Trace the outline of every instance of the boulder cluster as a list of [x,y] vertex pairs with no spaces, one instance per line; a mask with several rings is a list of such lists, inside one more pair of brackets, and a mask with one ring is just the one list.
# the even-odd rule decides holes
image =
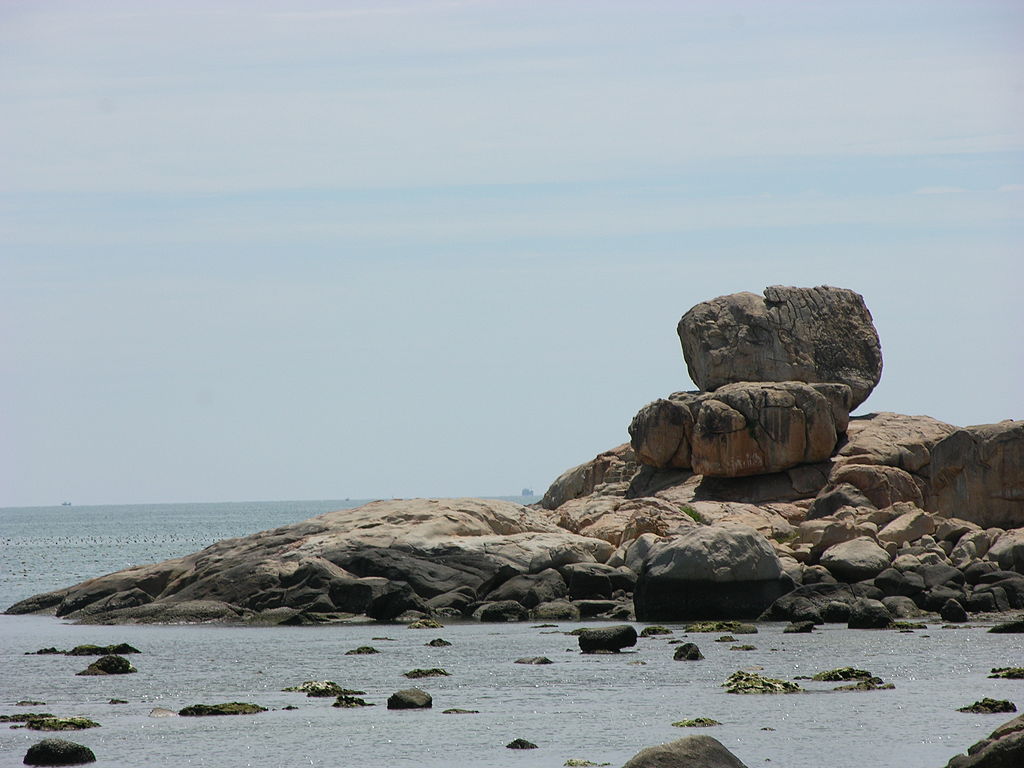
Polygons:
[[313,623],[360,615],[386,621],[470,616],[482,621],[573,620],[598,616],[617,620],[766,619],[805,622],[841,621],[855,627],[884,627],[923,611],[939,613],[946,621],[965,621],[973,614],[1024,608],[1024,421],[961,428],[931,418],[883,412],[851,417],[881,379],[882,359],[878,335],[861,296],[846,289],[775,287],[760,296],[744,292],[697,304],[681,318],[678,330],[687,367],[700,392],[675,392],[643,406],[629,425],[630,441],[562,474],[534,507],[483,499],[420,499],[380,501],[213,545],[192,555],[114,573],[25,600],[8,609],[9,614],[48,611],[80,621],[124,622],[239,621]]

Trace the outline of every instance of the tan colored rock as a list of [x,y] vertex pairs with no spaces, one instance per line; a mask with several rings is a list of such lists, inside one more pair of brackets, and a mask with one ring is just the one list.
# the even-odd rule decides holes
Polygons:
[[894,466],[911,473],[926,474],[931,460],[931,450],[940,441],[956,431],[956,427],[927,416],[913,416],[888,412],[882,412],[851,418],[846,433],[846,441],[838,450],[834,462],[837,467],[849,464]]
[[850,386],[854,396],[849,407],[855,407],[866,399],[881,377],[882,361],[879,339],[862,297],[853,291],[825,286],[810,288],[772,286],[765,289],[763,298],[747,292],[723,296],[696,305],[683,316],[677,328],[690,377],[701,390],[712,391],[730,383],[756,381],[800,381],[810,383],[842,383]]
[[632,449],[627,443],[600,454],[591,460],[568,470],[558,477],[545,492],[540,505],[546,509],[556,509],[568,500],[588,496],[594,493],[623,496],[631,479],[639,467]]
[[974,426],[959,430],[937,444],[932,451],[932,470],[931,487],[936,508],[941,514],[963,518],[987,527],[1015,528],[1024,526],[1024,421],[1007,420],[996,424]]
[[891,559],[888,553],[869,537],[863,537],[833,545],[821,555],[820,564],[826,567],[839,581],[854,582],[872,578],[890,566]]
[[645,406],[636,414],[628,429],[631,439],[631,445],[638,460],[642,463],[658,468],[672,467],[685,469],[690,467],[690,442],[693,430],[693,417],[688,403],[678,397],[670,399],[659,399]]
[[693,472],[704,475],[731,477],[775,473],[801,464],[814,463],[829,458],[845,422],[837,422],[835,400],[848,397],[848,389],[831,387],[815,387],[797,382],[739,383],[726,385],[697,400],[691,444],[691,460]]
[[697,523],[678,506],[657,497],[646,497],[635,499],[594,495],[568,501],[553,512],[558,526],[583,536],[605,540],[616,546],[643,533],[654,533],[660,536],[674,535]]
[[1024,574],[1024,528],[1016,528],[1006,531],[995,540],[988,552],[988,557],[997,563],[1002,570],[1015,570]]
[[879,531],[877,536],[879,543],[884,544],[890,542],[900,545],[906,542],[913,541],[925,535],[929,535],[935,532],[936,526],[934,518],[922,510],[915,510],[902,515],[889,523]]

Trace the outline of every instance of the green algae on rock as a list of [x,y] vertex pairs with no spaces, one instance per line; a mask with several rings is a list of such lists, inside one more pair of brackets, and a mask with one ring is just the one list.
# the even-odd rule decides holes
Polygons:
[[673,630],[667,628],[659,625],[652,625],[644,628],[640,633],[640,637],[649,637],[651,636],[673,634]]
[[379,650],[371,646],[362,646],[346,651],[345,655],[365,655],[376,654],[380,652]]
[[833,691],[861,691],[884,690],[891,690],[895,688],[894,684],[890,683],[885,683],[881,678],[875,677],[871,677],[867,679],[861,679],[854,683],[835,687]]
[[870,671],[849,667],[842,667],[817,673],[810,678],[810,680],[831,682],[838,681],[863,680],[869,680],[874,676]]
[[83,671],[76,674],[79,676],[97,676],[135,673],[137,671],[128,660],[121,656],[115,655],[105,655],[93,662]]
[[44,718],[33,718],[26,721],[24,726],[30,730],[43,731],[57,731],[82,730],[96,727],[100,727],[100,724],[90,719],[82,717],[58,718],[53,716]]
[[1014,679],[1024,679],[1024,667],[1006,667],[1002,668],[993,668],[988,678]]
[[412,622],[407,626],[407,629],[437,629],[444,628],[444,625],[435,619],[427,618],[423,618]]
[[285,688],[282,691],[289,692],[299,692],[304,693],[309,697],[328,697],[341,695],[344,691],[337,683],[327,680],[322,681],[306,681],[299,685]]
[[738,671],[731,675],[723,685],[727,693],[742,694],[778,694],[803,692],[802,688],[794,682],[770,678],[754,673]]
[[443,669],[439,668],[431,668],[427,669],[414,669],[402,674],[409,679],[417,679],[431,677],[446,676],[450,676],[450,673]]
[[956,709],[960,712],[980,714],[986,714],[1016,712],[1017,710],[1015,704],[1007,700],[997,700],[986,697],[981,700],[977,701],[970,705]]
[[757,634],[758,630],[754,625],[738,621],[727,620],[723,621],[701,621],[690,624],[686,627],[686,632],[705,633]]
[[355,695],[349,694],[342,694],[337,696],[336,700],[331,707],[342,708],[356,708],[370,706],[375,704],[367,702],[363,699]]
[[673,727],[684,727],[688,728],[697,727],[712,727],[722,724],[718,721],[710,718],[702,717],[683,720],[671,723]]

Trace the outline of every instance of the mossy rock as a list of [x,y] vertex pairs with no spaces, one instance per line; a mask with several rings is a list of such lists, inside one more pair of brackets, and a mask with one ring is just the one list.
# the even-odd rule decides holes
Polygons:
[[958,709],[959,712],[982,714],[1006,713],[1018,711],[1016,707],[1012,702],[1006,700],[996,700],[987,697],[970,705]]
[[0,715],[0,723],[21,722],[25,722],[36,719],[41,719],[54,718],[55,716],[50,713],[44,713],[29,712],[25,713],[12,715]]
[[991,678],[1008,679],[1024,679],[1024,668],[1020,667],[1006,667],[1002,668],[993,668],[989,677]]
[[686,627],[686,632],[703,633],[757,634],[758,630],[754,625],[736,621],[729,620],[727,621],[702,621],[691,624]]
[[881,678],[875,677],[871,677],[867,679],[863,679],[851,684],[838,686],[832,690],[837,691],[862,691],[885,690],[891,690],[895,688],[894,684],[890,683],[885,683]]
[[842,667],[817,673],[810,678],[812,680],[829,682],[857,680],[870,680],[873,676],[870,671],[849,667]]
[[802,688],[795,683],[778,679],[769,678],[753,673],[742,671],[737,671],[731,675],[723,685],[727,693],[742,694],[778,694],[803,692]]
[[95,656],[118,655],[141,653],[141,651],[126,643],[122,643],[113,645],[101,646],[86,644],[77,646],[66,652],[67,655],[74,656]]
[[538,749],[537,745],[527,740],[520,738],[518,738],[506,745],[506,748],[515,750]]
[[346,651],[345,655],[368,655],[380,653],[379,650],[371,646],[361,646],[356,648]]
[[683,720],[672,723],[672,726],[677,727],[691,728],[700,727],[711,727],[721,725],[719,721],[710,718],[702,717],[698,717],[698,718]]
[[83,745],[61,739],[47,738],[29,747],[23,761],[24,765],[39,766],[77,765],[95,762],[96,758],[92,750]]
[[100,727],[100,724],[90,719],[82,717],[58,718],[60,717],[47,717],[45,718],[34,718],[26,721],[25,727],[31,730],[42,731],[59,731],[82,730],[96,727]]
[[432,677],[446,676],[450,676],[450,673],[443,669],[439,668],[431,668],[427,669],[414,669],[404,673],[404,676],[410,679],[416,679]]
[[135,673],[137,671],[128,660],[121,656],[115,655],[106,655],[101,657],[92,663],[84,670],[76,674],[79,676],[94,676],[124,674]]
[[1024,633],[1024,616],[1015,620],[998,624],[987,630],[991,633]]
[[898,620],[894,620],[890,626],[891,629],[905,631],[909,631],[927,629],[927,624],[920,622],[915,622]]
[[731,646],[729,650],[744,651],[752,651],[757,650],[756,646],[749,644],[743,644],[739,645]]
[[583,759],[577,759],[569,759],[562,765],[568,768],[598,768],[611,765],[612,764],[607,762],[601,763],[597,763]]
[[181,716],[210,716],[233,715],[249,715],[267,711],[267,709],[255,704],[239,702],[230,702],[212,705],[197,704],[184,707],[177,713]]
[[288,692],[299,692],[304,693],[309,697],[329,697],[341,695],[344,691],[338,684],[332,681],[325,680],[323,681],[306,681],[299,685],[285,688],[283,691]]
[[347,694],[337,695],[336,701],[332,705],[332,707],[341,708],[356,708],[370,706],[374,706],[374,704],[367,702],[363,699],[355,695]]
[[648,637],[662,635],[673,634],[673,630],[672,630],[660,625],[646,626],[640,633],[640,637]]
[[442,638],[436,638],[424,644],[429,647],[450,647],[452,643]]
[[714,640],[714,642],[723,643],[730,642],[734,642],[737,640],[734,636],[726,634],[719,637]]
[[436,620],[429,618],[424,618],[412,622],[406,627],[409,629],[437,629],[444,628],[444,625]]
[[442,711],[442,714],[479,714],[479,710],[470,710],[458,708],[450,708]]

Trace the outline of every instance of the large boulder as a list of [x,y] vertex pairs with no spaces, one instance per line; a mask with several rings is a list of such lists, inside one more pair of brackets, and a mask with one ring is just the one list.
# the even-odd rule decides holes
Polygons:
[[578,636],[578,642],[581,652],[589,654],[601,652],[619,653],[623,648],[635,646],[638,636],[634,627],[630,625],[618,625],[591,629],[584,629]]
[[708,736],[699,735],[686,737],[675,741],[643,749],[628,761],[622,768],[709,768],[747,768],[742,762],[717,740]]
[[29,747],[23,761],[24,765],[37,766],[57,766],[78,765],[97,761],[95,755],[91,749],[81,744],[61,739],[45,739]]
[[730,383],[749,381],[801,381],[811,383],[845,383],[852,389],[851,409],[866,399],[880,379],[882,367],[880,342],[870,314],[859,294],[849,290],[825,286],[810,288],[773,286],[765,289],[763,298],[746,292],[719,297],[696,305],[681,318],[677,329],[690,377],[701,390],[711,391]]
[[888,553],[869,537],[865,536],[836,544],[824,551],[819,562],[838,580],[853,583],[874,578],[890,567],[891,559]]
[[697,619],[754,618],[791,587],[791,581],[784,575],[781,562],[770,544],[762,535],[750,528],[738,525],[698,526],[676,538],[653,545],[644,561],[634,594],[634,604],[637,621],[664,621]]
[[940,514],[962,518],[986,527],[1015,528],[1024,526],[1024,421],[1008,420],[993,424],[968,427],[957,431],[935,445],[932,451],[932,491],[935,505]]
[[949,761],[946,768],[1017,768],[1024,764],[1024,715],[1020,715],[1000,726],[986,738],[973,745],[966,754],[957,755]]
[[846,439],[837,452],[834,463],[838,466],[849,464],[894,466],[907,472],[917,474],[927,474],[931,459],[931,451],[937,443],[956,431],[956,427],[927,416],[908,415],[889,412],[879,412],[851,418],[847,428]]
[[794,381],[781,382],[744,382],[724,385],[712,393],[676,393],[647,405],[635,416],[629,428],[634,450],[640,462],[659,468],[692,469],[697,474],[714,477],[739,477],[776,473],[799,465],[824,461],[830,457],[847,425],[851,391],[843,384],[806,384]]

